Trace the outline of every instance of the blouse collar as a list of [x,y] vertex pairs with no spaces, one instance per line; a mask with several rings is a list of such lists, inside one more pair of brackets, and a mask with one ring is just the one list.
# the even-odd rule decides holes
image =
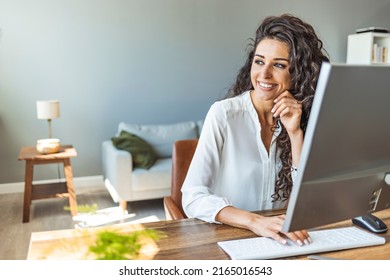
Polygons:
[[[245,101],[245,103],[252,117],[253,121],[260,124],[259,120],[258,119],[258,115],[251,99],[250,95],[250,91],[247,91],[243,93],[243,97]],[[278,121],[277,126],[274,132],[274,137],[276,137],[281,133],[282,129],[282,125],[279,118],[278,118],[277,123]]]

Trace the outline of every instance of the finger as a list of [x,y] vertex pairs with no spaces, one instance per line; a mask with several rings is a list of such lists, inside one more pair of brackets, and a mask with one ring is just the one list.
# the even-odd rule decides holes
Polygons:
[[286,116],[300,115],[301,113],[300,108],[296,108],[289,106],[279,112],[279,117],[282,118]]
[[272,112],[274,117],[278,117],[279,116],[281,117],[291,113],[299,113],[301,110],[301,104],[297,103],[295,99],[291,99],[293,100],[284,101],[274,105],[273,109],[270,111]]
[[303,106],[300,104],[302,103],[297,100],[290,94],[290,96],[278,97],[278,98],[274,100],[274,104],[275,102],[273,109],[274,110],[276,111],[277,108],[284,104],[287,104],[294,107],[299,107]]
[[300,242],[306,245],[310,244],[309,243],[309,240],[307,240],[308,236],[309,235],[307,235],[302,231],[295,231],[297,232],[293,232],[293,233],[297,239],[297,240],[302,241]]
[[299,232],[302,234],[303,238],[304,238],[309,242],[307,243],[311,243],[312,242],[309,234],[306,230],[303,230]]
[[272,238],[281,244],[285,245],[288,241],[286,235],[282,232],[282,228],[285,221],[285,217],[284,215],[282,216],[278,216],[277,219],[278,221],[274,228],[274,233],[272,234]]
[[281,244],[285,245],[286,243],[287,245],[287,239],[283,237],[282,236],[279,232],[274,232],[268,236]]
[[294,231],[296,232],[285,233],[283,234],[298,245],[300,246],[307,245],[311,243],[311,240],[307,232],[305,231]]
[[288,90],[287,89],[283,91],[274,101],[275,103],[282,99],[287,97],[290,98],[294,98],[292,94],[288,91],[290,90]]
[[279,106],[283,104],[288,104],[292,106],[298,107],[302,107],[301,102],[292,97],[284,97],[280,99],[279,99],[275,102],[274,107],[277,106]]

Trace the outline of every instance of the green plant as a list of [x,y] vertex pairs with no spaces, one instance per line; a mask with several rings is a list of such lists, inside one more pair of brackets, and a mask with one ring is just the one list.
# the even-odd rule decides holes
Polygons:
[[144,230],[139,230],[129,233],[122,233],[111,230],[104,230],[98,233],[97,238],[95,244],[89,247],[89,251],[95,255],[97,260],[120,260],[137,259],[140,254],[142,246],[151,241],[159,240],[163,235],[159,232],[152,229],[142,229]]
[[[97,204],[89,205],[90,204],[86,204],[84,205],[77,205],[77,209],[78,213],[87,213],[94,214],[96,213],[98,208]],[[69,206],[65,206],[64,209],[66,211],[70,211],[70,207]]]

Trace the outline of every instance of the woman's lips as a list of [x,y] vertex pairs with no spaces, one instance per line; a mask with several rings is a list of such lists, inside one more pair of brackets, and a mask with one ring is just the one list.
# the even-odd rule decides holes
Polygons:
[[266,90],[270,90],[276,87],[277,85],[275,84],[262,82],[258,82],[259,87]]

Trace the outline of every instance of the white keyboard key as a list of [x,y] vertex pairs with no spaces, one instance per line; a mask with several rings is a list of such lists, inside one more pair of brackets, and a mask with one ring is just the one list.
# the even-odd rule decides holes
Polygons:
[[258,237],[218,242],[218,245],[229,255],[231,259],[270,259],[309,254],[330,251],[340,250],[377,245],[381,245],[385,243],[385,238],[372,234],[353,226],[342,228],[311,231],[309,232],[312,244],[300,246],[290,241],[285,246],[272,239],[264,237]]

